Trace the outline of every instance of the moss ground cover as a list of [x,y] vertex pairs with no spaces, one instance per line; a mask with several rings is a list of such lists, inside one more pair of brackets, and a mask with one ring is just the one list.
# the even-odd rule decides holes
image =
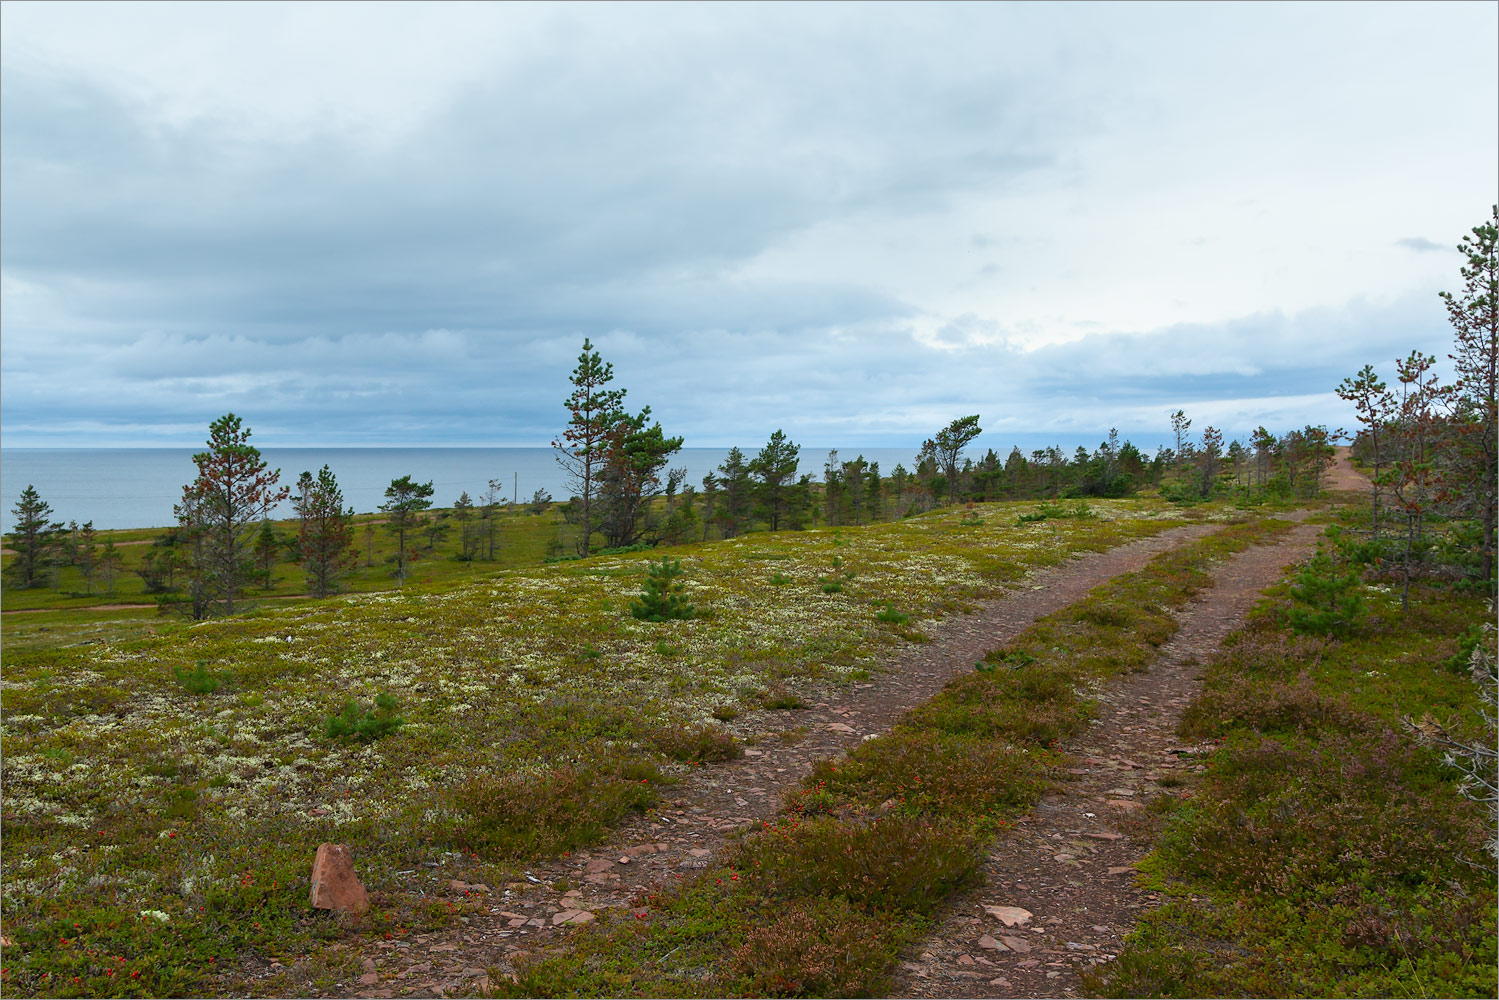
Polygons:
[[1363,586],[1367,611],[1355,626],[1336,638],[1295,636],[1290,629],[1290,585],[1282,585],[1257,611],[1249,624],[1207,668],[1205,690],[1184,716],[1183,736],[1222,740],[1201,783],[1158,805],[1167,811],[1157,847],[1145,866],[1151,886],[1171,895],[1169,904],[1145,917],[1116,964],[1096,974],[1091,987],[1111,996],[1495,996],[1495,864],[1482,845],[1494,832],[1481,807],[1456,793],[1454,772],[1399,724],[1402,717],[1448,721],[1467,737],[1491,744],[1476,715],[1477,689],[1467,674],[1450,663],[1473,624],[1492,615],[1477,598],[1442,586],[1414,587],[1408,613],[1388,587]]
[[1286,521],[1238,525],[1155,558],[1143,571],[1120,577],[1036,625],[912,712],[892,732],[860,744],[845,758],[821,762],[788,800],[784,814],[743,837],[721,866],[666,897],[645,899],[626,918],[581,934],[570,950],[525,967],[516,983],[501,987],[518,996],[881,995],[900,949],[920,936],[946,897],[974,877],[980,848],[1037,799],[1061,757],[1050,747],[1083,725],[1092,711],[1087,687],[1119,671],[1144,668],[1177,626],[1170,613],[1211,582],[1210,563],[1290,529]]
[[[648,556],[639,553],[495,573],[461,585],[410,585],[402,592],[354,595],[191,625],[136,641],[25,651],[7,649],[3,685],[3,910],[10,949],[3,974],[9,992],[54,995],[239,991],[233,971],[261,959],[306,955],[340,928],[306,910],[307,870],[321,840],[349,842],[378,903],[371,925],[393,931],[457,918],[427,895],[454,873],[493,884],[514,878],[527,858],[593,842],[628,811],[649,808],[659,788],[694,761],[732,756],[731,734],[714,716],[745,725],[765,703],[786,704],[811,685],[867,676],[887,648],[925,620],[957,610],[1031,569],[1179,524],[1180,513],[1148,500],[1096,503],[1097,519],[1015,526],[1018,504],[998,505],[983,526],[964,525],[957,510],[866,528],[758,535],[677,549],[697,618],[656,623],[632,619],[628,607],[645,580]],[[327,724],[351,699],[365,707],[388,695],[405,724],[371,741],[328,738]],[[220,684],[197,692],[182,682],[200,663]],[[912,617],[909,624],[882,623],[876,615],[889,605]],[[820,582],[836,571],[845,587],[826,595]]]

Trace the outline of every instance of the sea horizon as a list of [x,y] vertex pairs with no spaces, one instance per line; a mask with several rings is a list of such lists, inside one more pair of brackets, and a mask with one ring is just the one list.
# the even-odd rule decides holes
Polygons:
[[[92,521],[97,529],[154,528],[174,524],[173,506],[180,500],[182,489],[197,474],[190,458],[205,449],[201,446],[86,447],[82,446],[0,447],[0,530],[10,532],[14,522],[12,509],[28,484],[51,506],[53,521]],[[327,463],[340,485],[347,505],[364,514],[377,509],[391,480],[405,475],[434,485],[436,506],[450,507],[463,491],[476,501],[494,479],[507,501],[526,502],[540,488],[559,501],[569,497],[565,475],[550,446],[466,446],[462,445],[396,446],[262,446],[261,454],[271,469],[280,469],[282,484],[292,486],[302,471],[315,472]],[[921,442],[917,440],[905,447],[802,445],[798,471],[820,481],[829,450],[837,450],[843,462],[862,455],[888,476],[899,463],[910,469]],[[975,441],[965,454],[977,460],[992,447],[1003,459],[1016,446],[1024,453],[1054,445],[1070,454],[1080,443],[1091,451],[1099,443],[1063,438],[1029,434]],[[687,481],[700,489],[703,475],[716,470],[731,450],[727,447],[685,447],[670,461],[670,468],[686,467]],[[762,445],[738,446],[748,460]],[[282,504],[273,517],[291,517],[290,504]]]

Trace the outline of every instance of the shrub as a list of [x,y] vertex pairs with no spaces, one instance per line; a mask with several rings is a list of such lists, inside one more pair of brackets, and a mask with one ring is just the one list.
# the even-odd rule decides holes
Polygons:
[[1071,678],[1057,670],[1037,663],[1010,670],[967,674],[954,679],[939,695],[912,710],[907,717],[911,724],[953,734],[980,737],[1004,737],[1016,742],[1048,743],[1075,733],[1092,712],[1077,696]]
[[891,601],[886,601],[884,609],[876,614],[876,619],[881,622],[898,625],[906,625],[912,616],[895,610]]
[[631,615],[637,619],[655,622],[678,619],[691,619],[695,612],[693,605],[687,601],[685,583],[680,579],[682,572],[680,560],[663,556],[660,563],[650,563],[646,583],[639,597],[631,602]]
[[899,814],[936,816],[991,813],[995,810],[1023,806],[1033,801],[1044,787],[1042,768],[1027,755],[999,741],[897,727],[884,737],[860,745],[845,759],[819,760],[803,785],[808,789],[824,788],[840,802],[849,802],[872,811],[888,801]]
[[361,709],[354,699],[347,700],[340,714],[327,717],[324,729],[327,739],[352,739],[365,743],[370,743],[394,732],[406,723],[403,717],[395,715],[398,704],[395,698],[384,692],[376,696],[373,707],[369,709]]
[[696,727],[664,726],[652,731],[648,738],[650,745],[665,756],[683,762],[706,762],[732,760],[743,756],[743,749],[727,731],[717,725],[701,725]]
[[433,826],[436,838],[469,851],[483,851],[509,857],[532,857],[556,854],[599,842],[618,819],[630,811],[642,812],[657,800],[651,777],[655,771],[637,760],[630,765],[606,770],[562,767],[539,774],[484,774],[471,776],[447,794],[442,819]]
[[977,867],[976,844],[969,834],[943,823],[892,815],[867,822],[845,823],[825,817],[771,827],[744,840],[736,867],[755,874],[773,894],[786,899],[813,897],[841,898],[860,906],[929,913],[947,894],[968,882]]
[[213,673],[208,670],[208,660],[198,660],[194,669],[190,671],[179,667],[174,669],[173,674],[178,683],[188,692],[201,695],[214,693],[231,680],[233,676],[227,672]]
[[844,997],[888,995],[888,970],[896,960],[896,950],[880,921],[842,899],[802,899],[783,906],[772,920],[749,931],[744,944],[734,950],[734,963],[738,972],[751,978],[751,992],[756,995],[781,996],[831,996]]

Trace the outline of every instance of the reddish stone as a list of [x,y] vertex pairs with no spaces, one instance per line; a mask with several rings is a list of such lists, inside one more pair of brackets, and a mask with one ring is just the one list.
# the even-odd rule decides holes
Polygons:
[[368,910],[370,904],[368,894],[354,871],[351,852],[347,845],[323,843],[318,848],[311,874],[310,904],[314,908],[361,914]]

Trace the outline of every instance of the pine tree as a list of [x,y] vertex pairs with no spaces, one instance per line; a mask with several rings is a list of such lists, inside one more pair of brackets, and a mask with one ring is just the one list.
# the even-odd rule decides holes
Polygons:
[[45,585],[47,572],[57,551],[59,536],[63,529],[63,523],[50,521],[52,509],[39,495],[33,485],[28,485],[22,492],[12,510],[15,526],[8,539],[9,545],[17,553],[5,572],[11,586],[23,589]]
[[389,516],[385,528],[397,537],[394,574],[399,586],[404,586],[409,563],[417,557],[416,551],[407,547],[407,536],[413,534],[425,524],[421,513],[430,508],[434,491],[432,481],[422,484],[414,482],[409,475],[393,480],[385,492],[386,502],[378,508]]
[[750,515],[753,492],[750,467],[739,447],[732,447],[723,463],[719,466],[720,478],[720,500],[714,517],[719,525],[721,537],[726,539],[734,537],[747,528]]
[[585,558],[589,555],[591,536],[599,524],[595,503],[611,437],[617,430],[625,391],[605,388],[613,379],[612,364],[604,363],[586,338],[577,365],[570,378],[574,390],[563,403],[571,416],[561,438],[552,442],[559,463],[568,475],[571,490],[579,501],[574,507],[579,524],[578,553]]
[[1479,520],[1482,534],[1480,545],[1481,574],[1491,585],[1499,581],[1496,577],[1496,522],[1499,518],[1499,205],[1494,206],[1492,220],[1474,228],[1459,246],[1468,261],[1461,269],[1465,287],[1460,294],[1442,293],[1455,334],[1455,353],[1451,355],[1457,375],[1456,394],[1458,425],[1463,430],[1455,457],[1460,484],[1458,488]]
[[211,423],[207,451],[192,456],[199,475],[184,488],[184,502],[177,507],[179,522],[201,542],[189,567],[208,603],[219,603],[226,614],[232,614],[245,581],[252,574],[250,553],[257,525],[279,503],[290,496],[290,489],[278,486],[279,470],[270,470],[255,447],[249,444],[251,433],[232,412]]
[[358,560],[353,544],[353,508],[344,508],[342,493],[329,467],[324,465],[314,480],[309,471],[302,474],[308,485],[300,494],[296,502],[300,523],[298,550],[309,591],[316,597],[325,597],[340,591],[343,578],[354,568]]
[[948,503],[952,504],[956,498],[959,485],[958,464],[963,448],[982,432],[978,422],[980,416],[976,414],[955,419],[945,428],[938,433],[933,441],[938,463],[945,473],[947,480]]
[[769,525],[771,531],[779,530],[791,503],[790,492],[798,466],[799,446],[789,441],[781,430],[777,429],[749,465],[749,470],[759,481],[755,488],[757,504],[756,511]]

